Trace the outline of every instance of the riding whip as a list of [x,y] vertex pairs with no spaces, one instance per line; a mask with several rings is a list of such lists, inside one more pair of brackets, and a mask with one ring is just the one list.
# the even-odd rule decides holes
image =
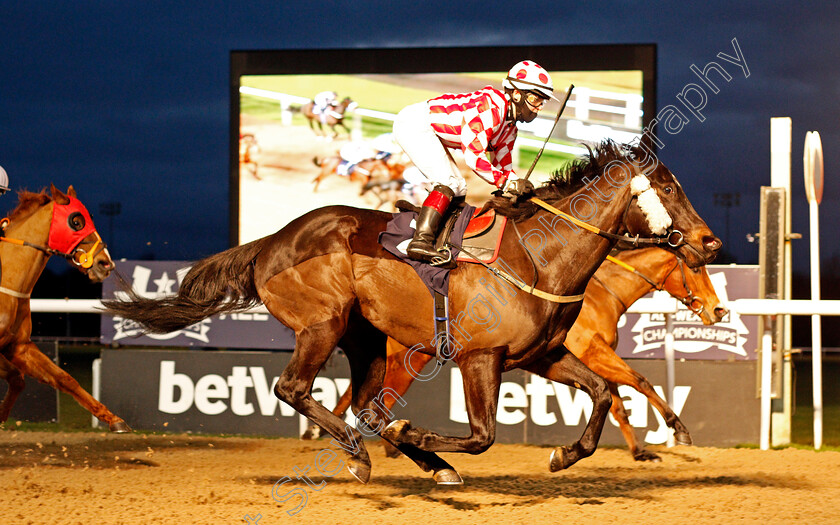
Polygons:
[[550,138],[566,106],[575,85],[571,84],[568,88],[560,109],[554,121],[553,125],[542,146],[532,163],[527,173],[524,178],[526,180],[528,179],[542,154],[546,145]]

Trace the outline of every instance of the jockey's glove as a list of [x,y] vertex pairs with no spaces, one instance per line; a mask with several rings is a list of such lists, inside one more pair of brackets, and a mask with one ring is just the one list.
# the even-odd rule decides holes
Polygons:
[[508,180],[503,191],[515,196],[525,195],[534,191],[534,186],[528,179],[518,179]]

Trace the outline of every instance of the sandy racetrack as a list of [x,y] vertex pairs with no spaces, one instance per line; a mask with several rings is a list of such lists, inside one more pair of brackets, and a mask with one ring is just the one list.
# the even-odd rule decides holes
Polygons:
[[[767,451],[689,447],[654,447],[665,459],[659,464],[638,464],[623,449],[603,449],[564,472],[552,474],[547,471],[549,448],[518,445],[496,445],[480,456],[449,454],[445,456],[463,475],[466,485],[442,489],[406,459],[386,459],[379,444],[370,444],[374,473],[368,486],[359,483],[343,468],[333,478],[321,476],[313,466],[318,453],[329,445],[326,440],[307,442],[290,439],[257,439],[170,435],[78,433],[60,434],[8,430],[0,432],[0,489],[3,495],[3,522],[49,524],[248,523],[247,515],[264,525],[304,520],[308,523],[577,523],[840,523],[840,453],[796,450]],[[309,491],[308,503],[294,516],[287,515],[300,500],[296,496],[282,503],[271,498],[275,482],[309,466],[312,483],[325,483],[319,491]],[[278,498],[306,484],[296,481],[276,488]]]

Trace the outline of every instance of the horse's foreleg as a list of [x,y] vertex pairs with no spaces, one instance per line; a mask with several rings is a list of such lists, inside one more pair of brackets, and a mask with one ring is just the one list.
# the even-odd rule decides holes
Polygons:
[[305,328],[296,334],[296,347],[290,362],[284,370],[274,388],[275,395],[334,437],[331,443],[341,447],[351,458],[347,467],[353,476],[363,483],[369,482],[371,467],[369,455],[363,443],[362,436],[358,430],[344,423],[344,421],[315,400],[311,395],[312,384],[319,371],[335,347],[339,338],[346,328],[346,314]]
[[612,398],[612,404],[610,411],[613,416],[618,423],[620,431],[628,445],[631,455],[638,461],[645,461],[658,462],[662,459],[653,452],[647,450],[640,445],[636,437],[635,431],[630,422],[622,400],[619,394],[615,383],[609,382],[610,393]]
[[394,421],[382,435],[398,443],[409,444],[430,452],[464,452],[472,454],[482,453],[492,445],[495,439],[496,423],[495,419],[499,390],[501,382],[502,358],[502,349],[491,349],[486,351],[474,350],[458,362],[462,375],[467,409],[471,431],[471,435],[467,437],[455,437],[443,436],[422,428],[412,428],[407,420]]
[[114,414],[103,404],[98,401],[80,386],[78,382],[39,350],[36,345],[30,342],[17,346],[11,360],[14,365],[24,373],[62,392],[69,394],[83,407],[98,419],[107,424],[112,432],[121,433],[132,431],[124,420]]
[[[390,388],[400,396],[404,395],[416,378],[415,374],[409,371],[405,366],[410,366],[411,370],[418,373],[424,368],[427,363],[433,359],[432,355],[419,352],[410,352],[409,348],[397,343],[394,339],[389,339],[387,344],[388,352],[386,373],[383,388]],[[400,455],[399,449],[386,440],[382,441],[386,456],[394,458]],[[392,396],[387,396],[384,401],[387,409],[392,408],[396,402]]]
[[23,389],[25,385],[23,373],[2,355],[0,355],[0,378],[6,380],[9,386],[8,390],[0,405],[0,423],[4,422],[9,418],[11,410],[13,406]]
[[540,359],[530,364],[524,369],[548,379],[581,389],[590,396],[593,402],[593,411],[580,439],[574,445],[555,448],[550,457],[550,470],[554,472],[569,467],[581,459],[592,455],[596,449],[611,403],[611,398],[607,382],[591,370],[563,346],[552,350]]
[[597,359],[586,359],[586,364],[596,373],[613,383],[622,384],[630,386],[646,396],[651,404],[657,409],[662,416],[667,426],[673,429],[676,442],[682,445],[691,445],[692,441],[687,428],[671,408],[656,392],[648,380],[629,366],[609,347],[604,342],[603,347],[598,346]]

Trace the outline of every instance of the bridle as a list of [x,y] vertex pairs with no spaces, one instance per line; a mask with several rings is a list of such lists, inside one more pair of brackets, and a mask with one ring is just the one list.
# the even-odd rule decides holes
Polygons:
[[[634,237],[626,235],[620,235],[605,231],[580,220],[560,210],[540,199],[536,197],[531,197],[530,201],[552,213],[568,220],[574,224],[593,233],[606,238],[610,240],[629,244],[633,247],[639,247],[642,245],[659,245],[666,244],[672,248],[678,248],[684,245],[691,247],[685,240],[685,236],[680,230],[672,229],[662,236],[646,237],[642,237],[638,234]],[[633,196],[629,201],[624,213],[626,215],[633,201],[637,197]]]
[[[607,260],[636,275],[648,283],[653,288],[658,291],[666,291],[674,298],[695,314],[701,317],[705,310],[705,306],[702,301],[688,286],[685,270],[685,263],[681,257],[676,256],[677,263],[666,273],[662,280],[658,283],[634,267],[612,256],[607,256]],[[682,297],[665,289],[664,285],[670,276],[678,267],[680,269],[682,284],[686,294]],[[629,308],[620,297],[617,293],[612,290],[609,286],[596,276],[592,278],[601,285],[605,290],[616,298],[621,303],[625,310]]]
[[[0,241],[37,250],[43,253],[49,257],[55,255],[63,258],[72,264],[83,269],[87,272],[93,265],[96,256],[107,248],[98,232],[94,227],[84,206],[77,200],[71,198],[71,202],[75,201],[80,209],[72,211],[67,219],[66,224],[62,221],[58,220],[55,214],[51,220],[47,247],[42,245],[23,240],[0,235]],[[75,231],[90,232],[77,240],[71,238],[68,242],[65,234],[61,246],[68,246],[68,249],[60,249],[55,246],[59,245],[53,240],[56,226]],[[30,295],[19,292],[0,286],[0,292],[19,298],[29,298]],[[0,233],[4,233],[11,221],[7,218],[2,218],[0,222]],[[95,235],[95,240],[87,250],[81,246],[90,235]],[[81,219],[82,226],[77,229],[74,225]],[[85,215],[88,220],[84,221]]]
[[[88,251],[80,247],[84,239],[70,252],[63,252],[59,250],[27,241],[4,236],[0,236],[0,242],[6,242],[12,244],[33,248],[44,253],[48,256],[59,256],[67,260],[71,263],[85,269],[92,267],[95,256],[105,249],[105,244],[96,230],[92,234],[96,236],[96,240]],[[3,218],[0,222],[0,231],[4,231],[9,223],[9,218]]]

